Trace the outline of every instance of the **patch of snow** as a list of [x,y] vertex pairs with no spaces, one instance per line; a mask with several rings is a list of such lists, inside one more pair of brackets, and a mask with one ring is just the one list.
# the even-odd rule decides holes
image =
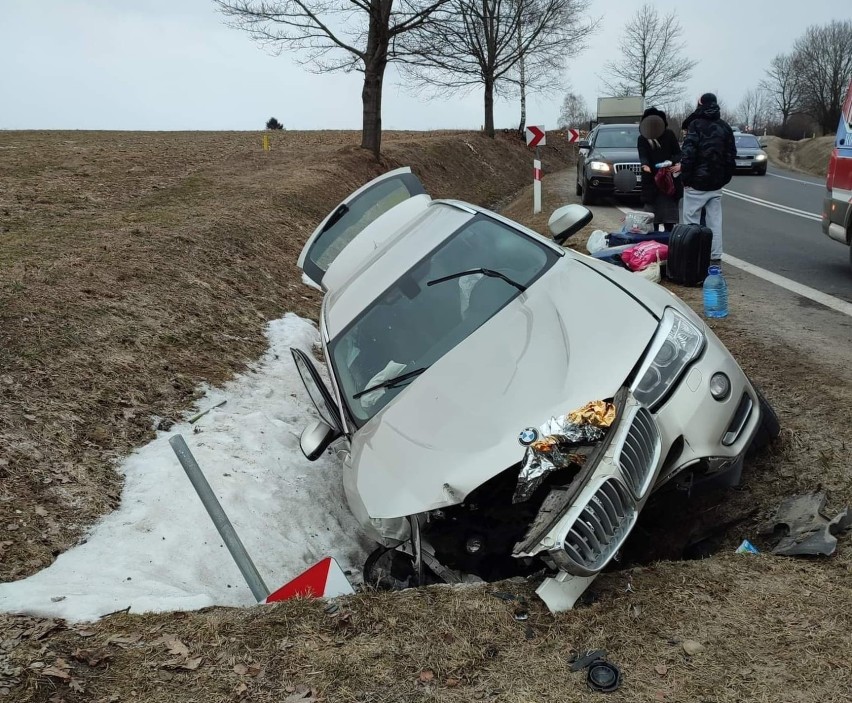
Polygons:
[[288,350],[294,346],[308,353],[319,340],[315,325],[292,314],[268,324],[269,349],[260,363],[221,389],[209,389],[198,404],[199,412],[227,398],[227,403],[200,418],[196,423],[180,422],[128,457],[120,467],[125,479],[120,508],[94,525],[84,542],[61,555],[49,568],[20,581],[0,585],[0,610],[86,621],[130,606],[130,612],[188,610],[214,605],[243,606],[255,601],[167,441],[176,432],[183,435],[271,592],[325,556],[335,557],[342,568],[359,572],[370,547],[345,503],[341,475],[342,465],[328,454],[310,464],[299,451],[299,434],[315,415]]
[[305,274],[303,272],[302,277],[303,283],[307,285],[320,291],[322,291],[322,288]]

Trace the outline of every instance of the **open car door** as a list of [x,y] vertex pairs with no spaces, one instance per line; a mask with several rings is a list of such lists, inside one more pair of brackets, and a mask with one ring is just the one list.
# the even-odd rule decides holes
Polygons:
[[350,242],[372,222],[398,204],[426,192],[420,181],[408,167],[403,167],[379,176],[351,194],[328,215],[309,238],[299,257],[298,264],[308,279],[320,287],[323,277],[331,264]]

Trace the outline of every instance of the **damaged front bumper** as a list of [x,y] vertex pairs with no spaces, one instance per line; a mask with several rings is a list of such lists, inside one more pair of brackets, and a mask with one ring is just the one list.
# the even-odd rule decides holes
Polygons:
[[524,539],[516,545],[512,555],[518,558],[538,557],[560,572],[555,578],[547,578],[537,592],[552,610],[562,610],[570,607],[597,574],[608,564],[627,538],[652,490],[662,465],[662,443],[661,434],[654,416],[624,389],[615,399],[618,415],[613,428],[592,455],[583,470],[569,486],[552,489]]
[[[537,592],[552,611],[568,610],[625,543],[651,493],[674,478],[688,476],[690,483],[724,475],[732,483],[738,482],[744,458],[760,423],[760,408],[757,395],[734,360],[708,330],[709,344],[664,405],[653,414],[624,389],[614,399],[619,412],[614,426],[570,486],[552,489],[525,538],[514,547],[514,557],[541,557],[557,574],[544,580]],[[709,379],[721,371],[731,381],[728,397],[718,400],[709,393]]]

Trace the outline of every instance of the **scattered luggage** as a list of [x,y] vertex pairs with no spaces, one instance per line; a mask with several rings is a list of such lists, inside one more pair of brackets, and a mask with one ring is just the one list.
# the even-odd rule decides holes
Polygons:
[[688,286],[695,286],[702,285],[706,277],[710,263],[712,236],[711,230],[700,225],[692,224],[677,224],[674,228],[669,239],[669,247],[667,265],[667,278],[677,284]]

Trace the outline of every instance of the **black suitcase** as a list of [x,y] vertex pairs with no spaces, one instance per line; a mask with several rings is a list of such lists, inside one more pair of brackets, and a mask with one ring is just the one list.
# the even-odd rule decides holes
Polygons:
[[706,227],[695,224],[677,224],[670,235],[667,265],[667,276],[672,282],[687,286],[694,286],[701,285],[707,276],[710,262],[712,239],[712,231]]

